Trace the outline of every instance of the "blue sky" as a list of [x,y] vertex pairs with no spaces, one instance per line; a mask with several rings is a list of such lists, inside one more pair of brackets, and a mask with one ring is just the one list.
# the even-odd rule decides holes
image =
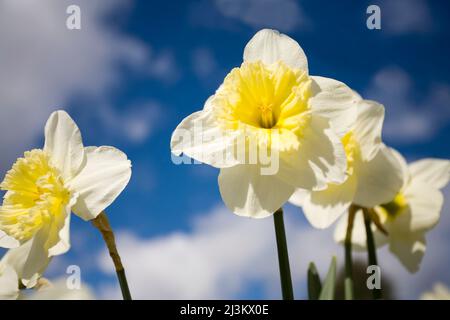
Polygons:
[[[169,142],[172,131],[185,116],[202,108],[204,102],[220,84],[227,72],[241,63],[243,48],[255,32],[264,27],[276,28],[297,40],[307,55],[311,74],[334,78],[344,82],[367,98],[380,101],[386,105],[385,142],[401,151],[410,159],[425,157],[449,158],[450,116],[450,5],[443,1],[296,1],[292,0],[140,1],[123,0],[103,1],[51,1],[5,0],[0,3],[0,85],[0,145],[3,149],[0,161],[2,175],[23,151],[42,145],[45,120],[53,109],[65,108],[79,124],[86,145],[113,145],[126,152],[133,163],[133,177],[127,189],[107,211],[118,236],[119,245],[126,253],[123,257],[125,266],[133,273],[131,287],[139,298],[277,298],[279,294],[271,221],[255,222],[235,217],[223,207],[217,185],[217,170],[201,165],[174,165],[171,161]],[[72,231],[73,249],[65,256],[55,259],[49,271],[50,277],[63,276],[67,265],[80,264],[84,280],[102,297],[117,297],[114,279],[99,236],[88,223],[73,218]],[[288,205],[287,216],[292,229],[291,242],[318,241],[317,250],[307,249],[299,243],[292,245],[294,249],[297,294],[304,297],[304,273],[309,258],[318,259],[321,271],[325,269],[332,253],[340,253],[340,248],[331,245],[331,231],[316,231],[309,227],[300,210]],[[422,270],[412,277],[393,261],[387,262],[398,282],[414,283],[412,291],[399,284],[398,297],[413,298],[437,281],[450,282],[450,276],[437,274],[425,269],[441,270],[450,259],[440,261],[426,256]],[[443,239],[449,242],[450,219],[443,219],[429,243],[432,258],[440,256]],[[79,4],[82,14],[82,29],[69,31],[65,27],[65,8],[70,4]],[[366,7],[375,3],[381,7],[382,30],[366,29]],[[161,279],[170,279],[170,272],[178,274],[166,287]],[[242,231],[233,241],[235,228]],[[323,245],[320,239],[327,239],[330,245]],[[447,205],[442,215],[450,213]],[[382,256],[391,259],[385,251]]]

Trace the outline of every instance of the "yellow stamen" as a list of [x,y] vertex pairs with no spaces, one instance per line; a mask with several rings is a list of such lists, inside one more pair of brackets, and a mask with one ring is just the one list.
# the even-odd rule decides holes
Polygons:
[[[311,80],[304,70],[290,68],[281,61],[268,65],[259,62],[244,62],[240,68],[233,69],[226,77],[223,84],[216,93],[212,105],[219,124],[227,130],[241,130],[246,133],[248,137],[256,137],[259,145],[270,148],[270,145],[276,142],[279,149],[290,149],[299,147],[299,139],[302,135],[304,128],[310,119],[310,112],[309,99],[311,95]],[[279,139],[271,139],[271,135],[275,133],[279,134]]]
[[398,193],[394,199],[390,202],[381,205],[376,208],[378,212],[384,215],[389,219],[394,219],[403,213],[408,206],[408,204],[403,194],[402,193]]
[[4,197],[3,204],[0,208],[0,229],[9,235],[17,239],[22,243],[30,239],[46,224],[50,224],[56,219],[60,218],[64,213],[65,205],[69,202],[70,193],[65,187],[62,179],[58,170],[50,164],[48,155],[42,150],[37,149],[25,153],[23,158],[19,158],[13,166],[8,172],[4,180],[0,185],[1,189],[7,191]]

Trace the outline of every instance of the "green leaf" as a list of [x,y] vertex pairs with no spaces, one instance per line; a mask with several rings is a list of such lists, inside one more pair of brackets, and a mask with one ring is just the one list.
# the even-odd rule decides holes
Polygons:
[[312,261],[309,265],[307,276],[308,280],[308,292],[309,300],[318,300],[319,298],[322,287],[320,278],[315,265]]
[[319,300],[333,300],[335,296],[335,292],[336,272],[336,257],[333,257],[329,268],[328,273],[324,282],[320,296],[319,295]]

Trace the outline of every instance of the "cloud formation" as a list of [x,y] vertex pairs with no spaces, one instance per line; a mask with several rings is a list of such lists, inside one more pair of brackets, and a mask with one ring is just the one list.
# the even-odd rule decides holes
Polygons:
[[[129,231],[124,231],[118,234],[117,240],[133,294],[138,299],[235,299],[243,296],[256,285],[261,289],[259,294],[261,298],[276,299],[280,298],[277,259],[272,219],[254,220],[237,217],[222,207],[218,207],[210,212],[196,217],[191,232],[176,232],[156,238],[142,238]],[[446,270],[450,261],[447,244],[450,240],[450,203],[446,202],[441,221],[436,228],[427,235],[428,247],[420,271],[415,274],[409,274],[386,248],[381,249],[378,254],[383,276],[392,280],[395,296],[401,299],[415,299],[434,282],[450,283],[450,276]],[[297,298],[306,299],[306,269],[310,261],[314,261],[320,273],[324,278],[332,255],[337,255],[339,265],[343,265],[343,248],[333,242],[333,227],[325,230],[317,230],[305,223],[300,210],[289,206],[285,213],[292,276]],[[101,251],[98,262],[100,269],[111,276],[112,281],[99,286],[100,296],[104,298],[120,298],[120,292],[115,282],[112,264],[106,251]],[[355,260],[366,261],[366,253],[354,253]],[[450,187],[445,190],[447,200],[450,196]]]
[[[1,173],[24,151],[35,145],[42,135],[44,124],[51,111],[62,108],[70,110],[73,99],[89,101],[89,113],[94,114],[102,111],[100,104],[105,103],[109,104],[109,95],[123,80],[123,66],[127,68],[164,81],[171,81],[177,76],[176,67],[170,52],[153,53],[148,46],[134,38],[122,33],[108,23],[108,17],[115,12],[127,12],[131,4],[129,0],[94,1],[84,0],[42,1],[22,0],[4,0],[0,6],[0,37],[3,41],[0,56],[0,143],[2,149],[0,160],[0,169]],[[144,117],[139,119],[134,112],[123,115],[125,131],[132,141],[142,140],[150,131],[142,122],[153,117],[155,109],[142,108]],[[73,3],[81,7],[81,30],[67,30],[66,25],[66,8]],[[107,122],[97,122],[96,125],[106,126],[116,122],[109,117],[99,117]]]
[[408,73],[402,69],[396,66],[392,66],[382,69],[376,73],[369,86],[365,91],[364,97],[379,101],[385,105],[386,110],[386,114],[383,131],[388,142],[407,144],[414,144],[420,142],[428,141],[436,136],[442,128],[450,123],[450,85],[445,83],[437,83],[431,86],[422,98],[416,96],[415,93],[416,84]]

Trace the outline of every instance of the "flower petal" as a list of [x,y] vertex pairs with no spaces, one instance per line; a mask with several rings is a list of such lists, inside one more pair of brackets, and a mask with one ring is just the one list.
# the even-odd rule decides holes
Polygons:
[[227,207],[237,215],[255,218],[263,218],[271,215],[285,203],[293,193],[295,188],[278,179],[277,175],[261,175],[261,168],[256,165],[238,165],[231,168],[222,168],[218,179],[221,196]]
[[392,231],[399,234],[407,234],[420,231],[422,232],[430,230],[438,223],[444,200],[441,192],[437,189],[431,187],[427,184],[421,181],[413,179],[403,191],[404,196],[408,206],[405,211],[398,215],[392,223]]
[[425,253],[426,247],[426,241],[423,233],[414,233],[407,235],[399,235],[395,234],[390,235],[390,243],[389,248],[392,253],[399,259],[403,266],[405,266],[409,272],[414,273],[418,271],[420,264]]
[[0,247],[5,248],[9,248],[7,249],[13,248],[17,248],[20,244],[20,242],[14,238],[9,236],[4,232],[1,229],[0,232]]
[[71,208],[73,204],[66,206],[65,218],[62,227],[57,231],[58,235],[58,242],[53,246],[49,248],[49,256],[53,256],[60,255],[65,253],[69,250],[71,245],[70,242],[70,228],[71,212]]
[[16,300],[19,295],[19,280],[16,272],[11,266],[5,265],[0,265],[0,300]]
[[356,190],[356,178],[352,174],[344,183],[339,185],[333,184],[328,185],[327,189],[319,191],[314,191],[309,194],[303,203],[302,207],[306,217],[313,227],[321,229],[327,228],[332,224],[343,214],[347,211],[351,204]]
[[57,111],[52,113],[47,122],[45,128],[45,142],[44,149],[51,157],[53,163],[61,172],[64,178],[69,179],[78,173],[85,160],[84,149],[80,131],[73,119],[64,111]]
[[216,122],[209,104],[207,103],[204,110],[192,114],[183,120],[173,132],[171,140],[171,150],[174,155],[179,156],[183,153],[187,156],[198,161],[202,162],[217,168],[224,168],[233,166],[239,164],[233,155],[236,142],[236,137],[239,132],[224,132]]
[[354,203],[364,207],[368,207],[371,208],[390,201],[395,197],[400,190],[403,184],[403,174],[401,165],[396,157],[390,149],[383,145],[375,157],[369,161],[363,161],[359,163],[356,168],[358,177],[358,187],[355,196]]
[[412,178],[423,181],[433,187],[440,189],[445,187],[448,183],[450,179],[450,160],[434,159],[424,159],[411,163],[409,167]]
[[366,100],[361,100],[358,104],[358,114],[353,131],[355,137],[358,141],[362,156],[363,159],[367,161],[373,159],[381,147],[381,134],[385,111],[384,106],[374,101]]
[[307,199],[309,197],[310,191],[309,191],[305,189],[297,189],[292,195],[289,200],[290,203],[296,206],[302,207],[304,203]]
[[70,183],[70,188],[79,194],[76,204],[72,208],[73,212],[85,220],[90,220],[95,218],[115,200],[124,189],[130,180],[131,174],[131,163],[127,158],[126,154],[113,147],[104,146],[100,147],[86,147],[86,164],[80,172]]
[[48,250],[46,246],[48,239],[48,228],[42,228],[33,238],[22,245],[20,247],[8,250],[2,260],[3,263],[12,267],[16,272],[19,278],[29,288],[33,287],[39,277],[45,270],[51,260],[48,254]]
[[316,76],[312,76],[312,88],[313,94],[309,101],[312,108],[313,113],[329,119],[335,132],[342,138],[348,131],[352,129],[357,117],[357,102],[361,100],[360,96],[346,85],[343,83],[333,79]]
[[278,31],[269,29],[263,29],[256,33],[248,43],[245,48],[243,57],[244,61],[261,61],[266,64],[271,64],[281,60],[290,67],[304,70],[308,73],[308,65],[306,55],[298,43],[287,35],[279,33]]
[[294,152],[280,153],[279,178],[297,188],[301,188],[310,190],[315,189],[315,190],[324,189],[328,183],[341,183],[345,181],[346,177],[345,172],[347,163],[344,148],[339,138],[330,127],[328,120],[316,115],[312,115],[311,122],[303,134],[303,136],[300,140],[300,147],[298,152]]

